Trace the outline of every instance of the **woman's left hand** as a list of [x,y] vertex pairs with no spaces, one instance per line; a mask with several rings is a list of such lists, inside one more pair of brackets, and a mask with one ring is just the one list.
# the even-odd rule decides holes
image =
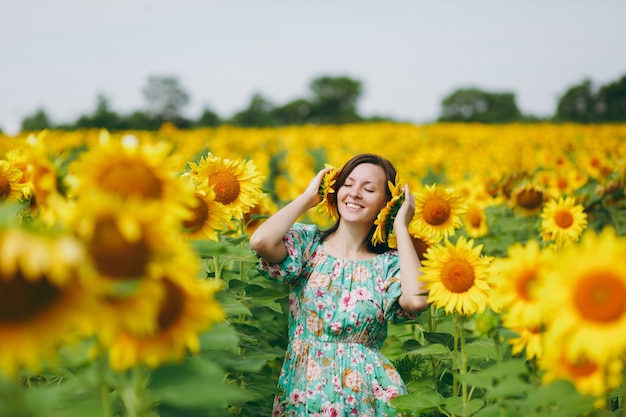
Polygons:
[[410,192],[408,184],[404,184],[404,201],[399,210],[394,220],[394,228],[401,226],[408,226],[413,217],[415,213],[415,199],[412,193]]

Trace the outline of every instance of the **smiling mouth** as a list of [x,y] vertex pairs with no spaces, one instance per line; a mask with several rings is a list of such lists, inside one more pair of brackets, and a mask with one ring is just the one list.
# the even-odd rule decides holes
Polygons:
[[358,209],[363,208],[362,206],[352,203],[345,203],[345,205],[349,208],[354,209]]

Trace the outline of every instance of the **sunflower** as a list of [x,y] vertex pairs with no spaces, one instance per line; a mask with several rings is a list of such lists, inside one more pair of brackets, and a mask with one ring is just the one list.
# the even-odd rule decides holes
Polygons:
[[183,219],[183,228],[186,236],[192,239],[208,239],[216,241],[219,240],[218,231],[224,230],[231,217],[229,213],[222,204],[215,200],[215,193],[212,187],[208,187],[203,189],[197,188],[195,196],[195,205],[189,207],[189,216]]
[[259,201],[248,213],[244,215],[244,224],[246,233],[251,234],[258,228],[263,221],[263,217],[274,214],[277,210],[277,206],[271,198],[269,194],[263,192],[259,197]]
[[483,245],[473,246],[474,241],[461,236],[454,245],[446,238],[444,244],[429,248],[426,254],[426,259],[423,263],[421,280],[425,282],[425,289],[429,291],[428,302],[433,304],[438,308],[443,308],[447,313],[456,312],[463,315],[469,315],[483,312],[487,306],[491,287],[488,279],[491,265],[493,258],[480,255]]
[[216,196],[215,200],[223,205],[232,217],[239,219],[254,206],[258,203],[261,187],[264,179],[258,171],[252,161],[240,161],[221,158],[210,153],[200,159],[198,164],[192,162],[188,163],[190,170],[187,174],[191,177],[197,186],[204,187],[213,187]]
[[567,349],[569,359],[584,356],[590,360],[602,362],[615,357],[623,357],[626,351],[626,273],[623,263],[626,258],[626,240],[617,237],[613,228],[608,227],[598,234],[592,230],[584,233],[579,244],[562,248],[558,254],[558,260],[544,284],[538,290],[538,297],[543,300],[546,307],[547,331]]
[[9,201],[18,201],[23,196],[22,189],[20,182],[23,176],[23,172],[8,161],[6,160],[0,160],[0,202]]
[[86,254],[80,241],[69,236],[37,234],[19,229],[8,229],[0,232],[0,340],[0,372],[12,378],[23,366],[31,371],[41,369],[43,362],[51,363],[55,361],[57,348],[62,342],[62,337],[76,330],[79,320],[84,320],[93,302],[92,298],[79,278],[85,276]]
[[467,235],[471,238],[478,238],[486,235],[489,231],[484,204],[472,198],[466,205],[467,209],[462,217]]
[[96,193],[81,197],[76,204],[68,225],[84,243],[96,277],[89,287],[100,300],[96,307],[96,327],[85,329],[87,333],[96,332],[106,341],[121,328],[130,329],[136,332],[148,332],[155,326],[154,319],[158,301],[162,296],[161,287],[155,282],[161,275],[164,268],[173,263],[178,265],[176,254],[185,248],[180,231],[180,224],[163,213],[163,206],[157,202],[148,203],[133,199],[123,202],[114,196]]
[[426,259],[426,254],[428,249],[440,243],[441,241],[441,236],[437,234],[429,234],[425,229],[423,223],[414,222],[410,222],[408,230],[411,237],[414,248],[421,262]]
[[542,250],[536,241],[530,239],[525,246],[520,243],[516,243],[509,247],[507,257],[496,260],[493,269],[496,282],[496,286],[493,295],[502,306],[504,316],[516,323],[518,327],[523,326],[534,327],[539,326],[542,322],[543,313],[542,300],[537,297],[536,290],[546,278],[549,265],[553,252],[546,249]]
[[538,326],[529,327],[517,324],[507,319],[503,319],[503,326],[516,333],[517,337],[512,338],[508,341],[512,346],[511,354],[516,355],[524,352],[526,359],[531,360],[541,358],[543,355],[543,332],[542,327]]
[[186,275],[181,274],[177,277],[165,277],[159,281],[163,288],[165,297],[160,300],[156,319],[157,325],[153,332],[146,334],[138,334],[127,331],[120,332],[114,339],[109,348],[109,361],[113,370],[123,371],[141,362],[153,368],[165,363],[182,360],[186,354],[199,352],[200,347],[199,334],[207,330],[215,323],[224,319],[224,313],[214,297],[219,288],[217,283],[196,278],[196,275]]
[[398,176],[396,176],[395,185],[390,181],[388,181],[388,187],[391,193],[391,198],[379,212],[375,221],[375,230],[372,236],[371,241],[374,246],[386,242],[391,248],[396,247],[395,240],[395,236],[393,236],[393,222],[404,200],[404,190]]
[[462,202],[461,196],[452,188],[443,188],[434,184],[431,186],[426,185],[425,188],[416,194],[416,210],[415,215],[412,221],[422,223],[426,230],[431,234],[438,234],[443,237],[451,236],[455,234],[455,229],[460,228],[462,224],[460,217],[466,210],[466,206]]
[[563,379],[571,382],[579,393],[599,397],[604,396],[609,390],[617,388],[622,383],[622,375],[623,364],[620,360],[614,359],[608,362],[602,361],[598,361],[588,357],[580,356],[573,358],[568,357],[565,345],[560,342],[557,342],[551,345],[550,349],[546,349],[543,355],[538,362],[539,368],[543,370],[542,381],[545,385],[557,379]]
[[334,185],[337,179],[340,169],[327,164],[325,167],[330,169],[322,178],[319,189],[319,194],[322,198],[318,206],[319,211],[328,215],[334,220],[338,220],[338,215],[336,201],[336,195],[330,195],[335,193]]
[[183,216],[189,214],[186,208],[194,203],[194,190],[179,179],[176,169],[177,158],[172,157],[172,146],[166,142],[139,144],[137,140],[112,140],[105,140],[98,146],[91,147],[75,161],[69,165],[68,174],[70,189],[70,196],[79,198],[86,194],[98,192],[114,196],[122,200],[136,199],[146,202],[160,202],[167,213]]
[[581,204],[576,204],[575,199],[571,197],[561,197],[557,200],[552,200],[546,204],[541,214],[542,221],[540,230],[543,241],[554,241],[557,246],[563,246],[570,243],[578,241],[581,235],[587,226],[587,216]]
[[530,181],[523,181],[512,189],[509,202],[512,207],[518,212],[528,216],[537,214],[541,211],[543,204],[547,199],[547,190],[537,182],[529,180]]

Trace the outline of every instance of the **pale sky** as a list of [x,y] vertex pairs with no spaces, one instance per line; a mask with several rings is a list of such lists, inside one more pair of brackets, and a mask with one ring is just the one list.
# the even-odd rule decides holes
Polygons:
[[206,105],[225,118],[247,107],[253,94],[258,92],[277,106],[298,98],[310,98],[309,82],[320,76],[348,76],[363,83],[364,91],[357,110],[364,116],[381,115],[418,123],[434,121],[440,113],[442,99],[457,88],[475,87],[494,92],[514,92],[521,112],[541,116],[553,115],[559,96],[588,77],[596,88],[626,75],[626,0],[529,0],[519,1],[487,0],[388,0],[321,0],[304,2],[295,0],[21,0],[4,2],[0,7],[0,126],[8,135],[18,132],[22,119],[43,107],[54,123],[74,122],[80,115],[94,112],[98,93],[107,96],[114,111],[123,114],[146,109],[142,89],[150,75],[176,76],[192,100],[183,113],[195,119]]

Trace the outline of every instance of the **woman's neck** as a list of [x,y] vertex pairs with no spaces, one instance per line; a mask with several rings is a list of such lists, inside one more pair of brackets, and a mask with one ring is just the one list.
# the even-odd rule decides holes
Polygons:
[[324,244],[327,250],[337,257],[348,259],[368,259],[372,257],[372,252],[370,252],[364,242],[370,230],[364,230],[361,228],[355,228],[343,227],[340,225],[337,230],[333,233],[325,240]]

